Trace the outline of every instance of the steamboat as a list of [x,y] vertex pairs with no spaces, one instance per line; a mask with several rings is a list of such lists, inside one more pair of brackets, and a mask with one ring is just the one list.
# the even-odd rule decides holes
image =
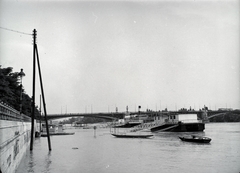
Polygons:
[[[133,115],[129,116],[129,115],[125,116],[123,120],[119,120],[121,121],[120,125],[114,126],[119,128],[119,127],[129,128],[131,132],[143,130],[149,130],[152,132],[167,132],[165,131],[172,132],[193,132],[204,131],[205,127],[205,123],[204,122],[199,116],[197,113],[183,113],[159,112],[155,112],[153,113],[147,113],[143,115],[139,114],[140,115]],[[207,113],[203,111],[203,116]]]

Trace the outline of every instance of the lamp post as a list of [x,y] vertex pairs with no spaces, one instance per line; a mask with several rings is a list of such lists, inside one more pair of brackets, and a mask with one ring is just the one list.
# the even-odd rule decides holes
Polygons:
[[23,69],[21,69],[21,70],[18,74],[18,76],[20,76],[21,85],[20,86],[21,91],[20,94],[20,116],[22,112],[22,77],[25,76],[25,72],[24,74]]

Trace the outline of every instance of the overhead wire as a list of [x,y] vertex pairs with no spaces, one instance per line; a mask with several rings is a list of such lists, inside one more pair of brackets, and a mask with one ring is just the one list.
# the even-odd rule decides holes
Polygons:
[[5,28],[0,26],[0,30],[1,29],[9,31],[18,33],[26,35],[33,35],[28,33],[27,33],[15,30],[7,28]]

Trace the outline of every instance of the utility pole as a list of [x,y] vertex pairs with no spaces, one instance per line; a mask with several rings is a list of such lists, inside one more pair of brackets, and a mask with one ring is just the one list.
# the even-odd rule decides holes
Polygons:
[[35,60],[36,60],[35,55],[36,38],[36,29],[34,29],[33,32],[33,78],[32,93],[32,108],[31,119],[32,117],[31,121],[32,119],[31,124],[31,135],[30,146],[30,150],[34,149],[33,148],[34,132],[34,127],[35,111],[35,70],[36,72],[35,67],[36,66],[35,63],[36,65]]
[[47,132],[48,143],[49,151],[51,151],[51,146],[50,137],[48,124],[47,115],[46,106],[44,93],[43,86],[41,71],[39,58],[37,46],[36,44],[35,49],[37,57],[37,61],[38,65],[39,76],[41,88],[42,97],[43,101],[43,105],[45,117],[46,128]]
[[42,81],[40,65],[38,53],[36,41],[36,29],[34,29],[33,32],[33,78],[32,101],[32,120],[31,133],[30,150],[34,149],[33,148],[34,132],[34,128],[35,110],[35,79],[36,63],[36,59],[35,55],[37,55],[37,59],[39,74],[40,81],[41,87],[42,96],[43,100],[43,104],[45,116],[45,120],[47,133],[48,141],[49,150],[51,150],[51,146],[50,139],[49,131],[47,117],[46,107],[44,94]]
[[41,122],[41,112],[42,114],[41,109],[41,94],[40,96],[40,110],[39,108],[40,116],[39,124],[40,128],[39,126],[40,135],[41,133],[41,125],[42,127]]

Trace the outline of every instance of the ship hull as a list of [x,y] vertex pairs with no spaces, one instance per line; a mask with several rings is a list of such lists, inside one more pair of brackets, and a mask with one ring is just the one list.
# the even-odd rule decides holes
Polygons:
[[114,134],[112,133],[113,136],[120,138],[148,138],[154,136],[150,134],[149,135],[143,134]]
[[162,125],[152,128],[151,129],[152,132],[159,132],[163,131],[162,132],[166,131],[173,132],[192,132],[203,131],[205,128],[205,124],[203,123],[183,123],[179,124],[166,124]]

